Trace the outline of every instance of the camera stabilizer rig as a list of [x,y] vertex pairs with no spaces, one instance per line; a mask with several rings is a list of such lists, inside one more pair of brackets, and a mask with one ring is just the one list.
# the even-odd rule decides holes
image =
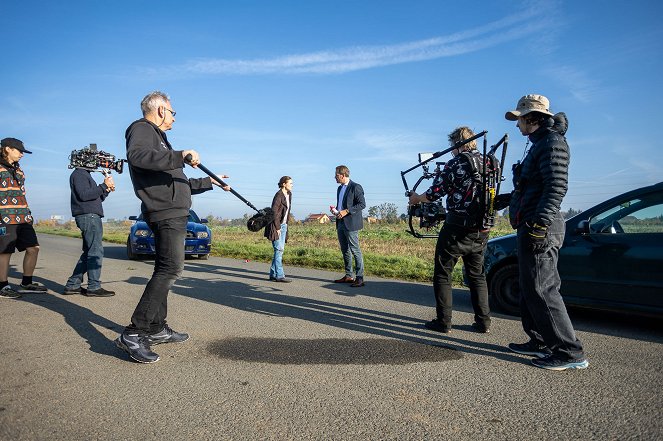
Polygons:
[[98,171],[106,176],[110,175],[110,170],[114,170],[120,174],[123,172],[123,163],[127,161],[123,159],[117,160],[115,156],[109,153],[97,149],[97,145],[92,142],[89,146],[79,150],[74,150],[69,157],[70,163],[68,168],[83,168],[92,171]]
[[[487,151],[487,131],[483,131],[468,139],[457,143],[445,150],[434,153],[419,153],[419,163],[400,173],[405,189],[405,196],[409,197],[426,180],[435,179],[440,173],[446,162],[436,162],[436,168],[431,172],[428,163],[483,136],[483,156],[490,159],[490,163],[497,172],[496,176],[488,172],[485,164],[480,172],[482,191],[480,192],[481,198],[481,206],[485,208],[486,218],[494,219],[494,198],[499,192],[500,183],[503,179],[501,172],[504,164],[508,142],[508,134],[505,135]],[[409,233],[418,238],[437,238],[442,224],[446,217],[446,212],[442,199],[432,202],[426,202],[408,206],[408,217]],[[423,168],[423,173],[410,190],[405,175],[419,167]],[[504,145],[499,166],[494,155],[497,149]]]

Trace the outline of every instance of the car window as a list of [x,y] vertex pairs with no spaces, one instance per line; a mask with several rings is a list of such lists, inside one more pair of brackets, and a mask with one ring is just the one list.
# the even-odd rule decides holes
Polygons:
[[188,221],[196,223],[200,223],[200,220],[196,213],[194,211],[190,210],[189,213]]
[[593,217],[590,221],[590,232],[595,233],[618,234],[653,233],[663,233],[663,196],[659,194],[655,194],[640,198],[624,201],[617,205]]

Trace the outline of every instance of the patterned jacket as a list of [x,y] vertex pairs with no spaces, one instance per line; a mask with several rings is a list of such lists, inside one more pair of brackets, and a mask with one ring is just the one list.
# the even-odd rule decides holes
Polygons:
[[[446,163],[443,169],[434,180],[430,188],[426,191],[425,195],[429,201],[435,201],[447,194],[447,211],[462,216],[469,216],[473,214],[469,212],[472,205],[472,201],[476,199],[480,190],[473,180],[473,170],[469,160],[465,159],[463,155],[458,155]],[[474,150],[470,153],[478,157],[481,163],[481,155],[478,151]]]
[[0,162],[0,221],[4,224],[32,224],[33,220],[26,198],[24,185],[25,177],[18,164],[11,165],[4,162]]

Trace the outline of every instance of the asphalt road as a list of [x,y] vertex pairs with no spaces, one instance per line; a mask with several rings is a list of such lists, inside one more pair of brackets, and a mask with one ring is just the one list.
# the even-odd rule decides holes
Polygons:
[[[434,314],[431,286],[424,284],[369,278],[364,289],[330,283],[339,273],[286,267],[291,285],[267,281],[268,264],[220,258],[205,261],[187,260],[183,277],[176,283],[169,298],[169,325],[192,334],[188,343],[155,346],[162,360],[149,366],[132,362],[112,342],[128,322],[152,270],[152,261],[127,261],[124,247],[106,243],[102,285],[117,292],[114,298],[91,298],[59,294],[81,250],[79,239],[40,235],[41,249],[36,278],[51,289],[48,294],[27,294],[20,300],[0,299],[0,440],[104,440],[309,439],[406,439],[481,440],[662,439],[663,331],[658,321],[572,311],[572,318],[588,352],[590,367],[584,371],[552,372],[531,367],[528,358],[507,352],[506,343],[526,341],[517,319],[497,315],[490,335],[473,333],[468,294],[464,289],[455,291],[454,331],[446,337],[421,328]],[[19,283],[21,255],[13,256],[9,283]]]

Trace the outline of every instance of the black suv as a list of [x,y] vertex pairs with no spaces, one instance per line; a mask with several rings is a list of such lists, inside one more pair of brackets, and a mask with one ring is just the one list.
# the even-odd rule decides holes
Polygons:
[[[562,282],[561,292],[566,304],[597,309],[610,310],[656,316],[663,316],[663,182],[631,191],[610,199],[567,220],[565,239],[560,252],[558,267]],[[492,239],[488,243],[485,258],[485,265],[491,302],[494,309],[515,315],[519,314],[520,293],[518,280],[519,276],[515,234]]]

